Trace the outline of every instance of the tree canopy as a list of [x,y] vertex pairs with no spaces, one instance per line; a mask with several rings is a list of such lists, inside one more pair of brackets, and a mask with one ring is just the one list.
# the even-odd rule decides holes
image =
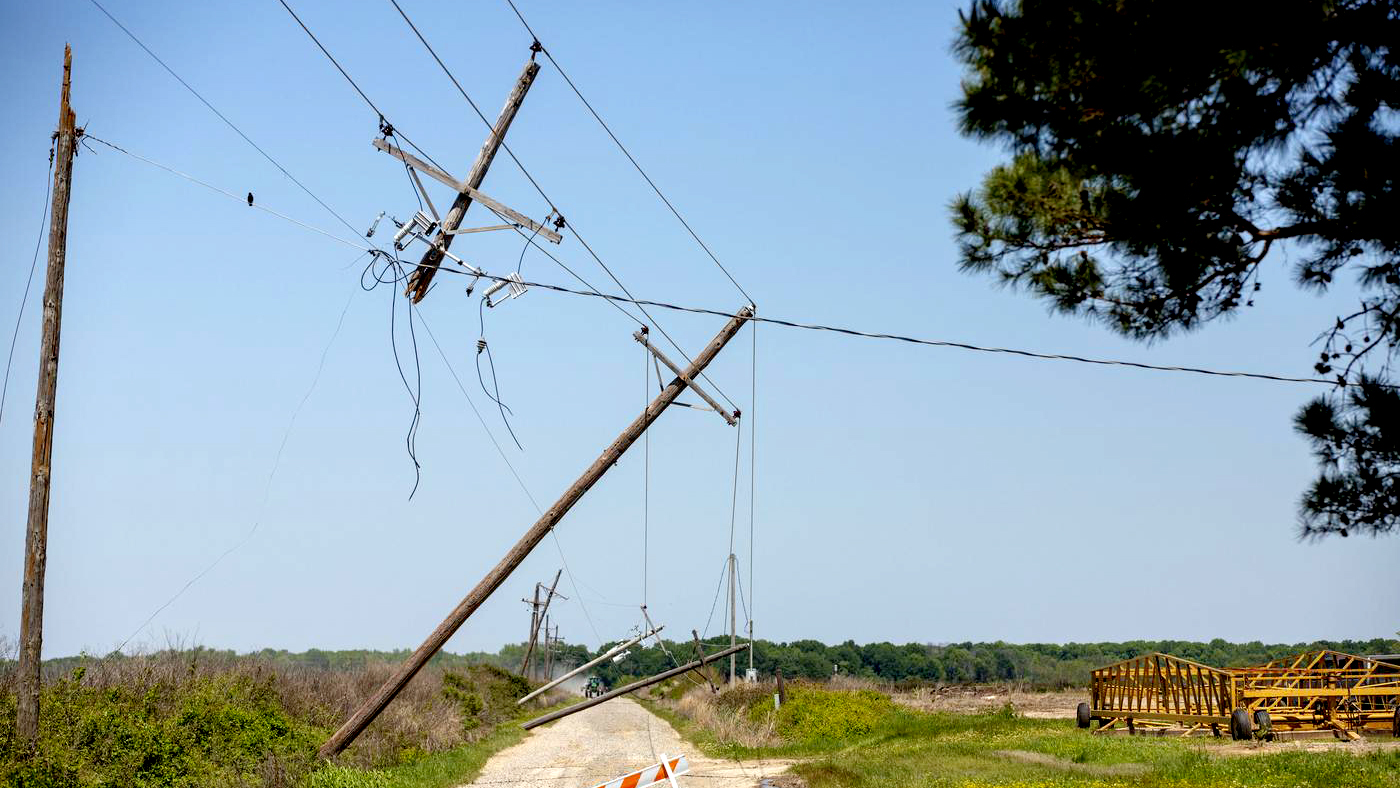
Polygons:
[[1320,461],[1319,475],[1300,502],[1300,529],[1304,536],[1390,533],[1400,522],[1400,399],[1388,378],[1400,335],[1400,198],[1397,194],[1400,70],[1393,48],[1400,39],[1400,3],[1379,1],[1212,4],[1155,0],[1087,0],[1071,3],[1036,0],[977,0],[963,13],[954,51],[968,69],[958,110],[963,134],[1007,147],[1011,159],[988,173],[980,187],[953,200],[961,267],[1045,298],[1056,311],[1090,317],[1129,337],[1152,341],[1252,307],[1265,275],[1280,266],[1277,250],[1287,245],[1297,286],[1326,291],[1343,274],[1358,279],[1360,299],[1354,312],[1322,323],[1314,369],[1337,387],[1307,405],[1294,421]]

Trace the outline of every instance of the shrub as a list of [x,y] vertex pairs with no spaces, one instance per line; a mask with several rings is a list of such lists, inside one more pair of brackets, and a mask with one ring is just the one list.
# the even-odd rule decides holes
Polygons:
[[837,691],[823,689],[807,684],[789,685],[786,702],[781,706],[777,716],[777,732],[790,741],[806,743],[840,739],[867,734],[896,709],[889,697],[873,690]]

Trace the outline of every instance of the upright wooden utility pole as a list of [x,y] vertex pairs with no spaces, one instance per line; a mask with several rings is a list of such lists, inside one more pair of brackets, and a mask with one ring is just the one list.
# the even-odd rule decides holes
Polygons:
[[329,757],[342,751],[363,731],[486,599],[499,587],[567,513],[606,473],[660,415],[700,374],[753,315],[750,307],[744,307],[724,326],[716,337],[698,354],[684,372],[671,381],[646,408],[527,531],[498,564],[480,581],[387,681],[353,713],[319,750],[320,757]]
[[537,581],[534,588],[534,595],[533,600],[521,600],[531,605],[531,623],[526,643],[526,648],[520,671],[521,677],[528,677],[530,662],[539,625],[539,613],[540,603],[539,599],[540,585]]
[[[536,583],[532,615],[532,628],[520,674],[525,676],[537,643],[540,625],[545,622],[548,608],[553,599],[556,595],[566,599],[562,594],[556,594],[556,588],[563,570],[561,569],[556,572],[556,576],[549,589],[542,604],[539,599],[539,594],[542,584]],[[548,638],[548,628],[546,624],[545,633]]]
[[[474,190],[480,187],[495,156],[540,67],[531,55],[531,60],[526,63],[497,120],[469,172],[465,183]],[[443,252],[448,248],[472,200],[466,191],[458,193],[450,209],[442,219],[440,231],[423,256],[418,267],[409,278],[405,293],[416,303],[425,296],[436,273],[444,258]]]
[[18,663],[17,732],[23,747],[32,753],[37,745],[38,732],[43,604],[48,513],[50,497],[55,399],[58,367],[68,212],[72,167],[76,144],[75,113],[70,109],[71,47],[65,46],[50,224],[46,281],[43,301],[40,364],[36,399],[30,497],[26,534]]
[[[557,594],[556,589],[563,570],[561,569],[556,572],[556,577],[549,588],[543,603],[539,601],[539,594],[542,584],[536,583],[532,615],[532,629],[520,675],[525,676],[537,643],[540,625],[547,621],[546,616],[550,604],[556,595],[567,600],[562,594]],[[547,623],[545,628],[546,638],[548,637]]]

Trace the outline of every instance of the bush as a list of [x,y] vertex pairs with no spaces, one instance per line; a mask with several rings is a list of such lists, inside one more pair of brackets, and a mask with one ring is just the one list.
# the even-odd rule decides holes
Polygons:
[[896,708],[889,697],[873,690],[839,691],[828,690],[805,684],[789,685],[786,702],[781,706],[777,716],[777,732],[790,741],[808,743],[827,740],[835,740],[868,734]]

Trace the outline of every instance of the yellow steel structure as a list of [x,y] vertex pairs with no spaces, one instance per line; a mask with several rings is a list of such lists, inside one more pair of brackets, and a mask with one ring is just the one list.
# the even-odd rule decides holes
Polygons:
[[1092,718],[1102,722],[1106,731],[1123,722],[1132,730],[1138,725],[1188,725],[1187,734],[1206,725],[1218,736],[1223,725],[1235,738],[1303,731],[1330,731],[1337,735],[1356,739],[1362,730],[1387,731],[1400,737],[1400,665],[1330,650],[1305,652],[1254,667],[1223,669],[1161,653],[1145,654],[1091,671],[1090,701],[1079,710],[1079,724],[1086,728]]
[[1364,729],[1400,731],[1397,704],[1400,700],[1400,665],[1330,650],[1301,653],[1256,667],[1233,669],[1239,700],[1251,709],[1266,711],[1276,730],[1331,729],[1353,738]]
[[1091,671],[1089,713],[1094,718],[1107,721],[1109,729],[1120,720],[1132,725],[1139,722],[1176,723],[1199,725],[1228,725],[1236,696],[1232,677],[1229,672],[1167,654],[1151,653]]

